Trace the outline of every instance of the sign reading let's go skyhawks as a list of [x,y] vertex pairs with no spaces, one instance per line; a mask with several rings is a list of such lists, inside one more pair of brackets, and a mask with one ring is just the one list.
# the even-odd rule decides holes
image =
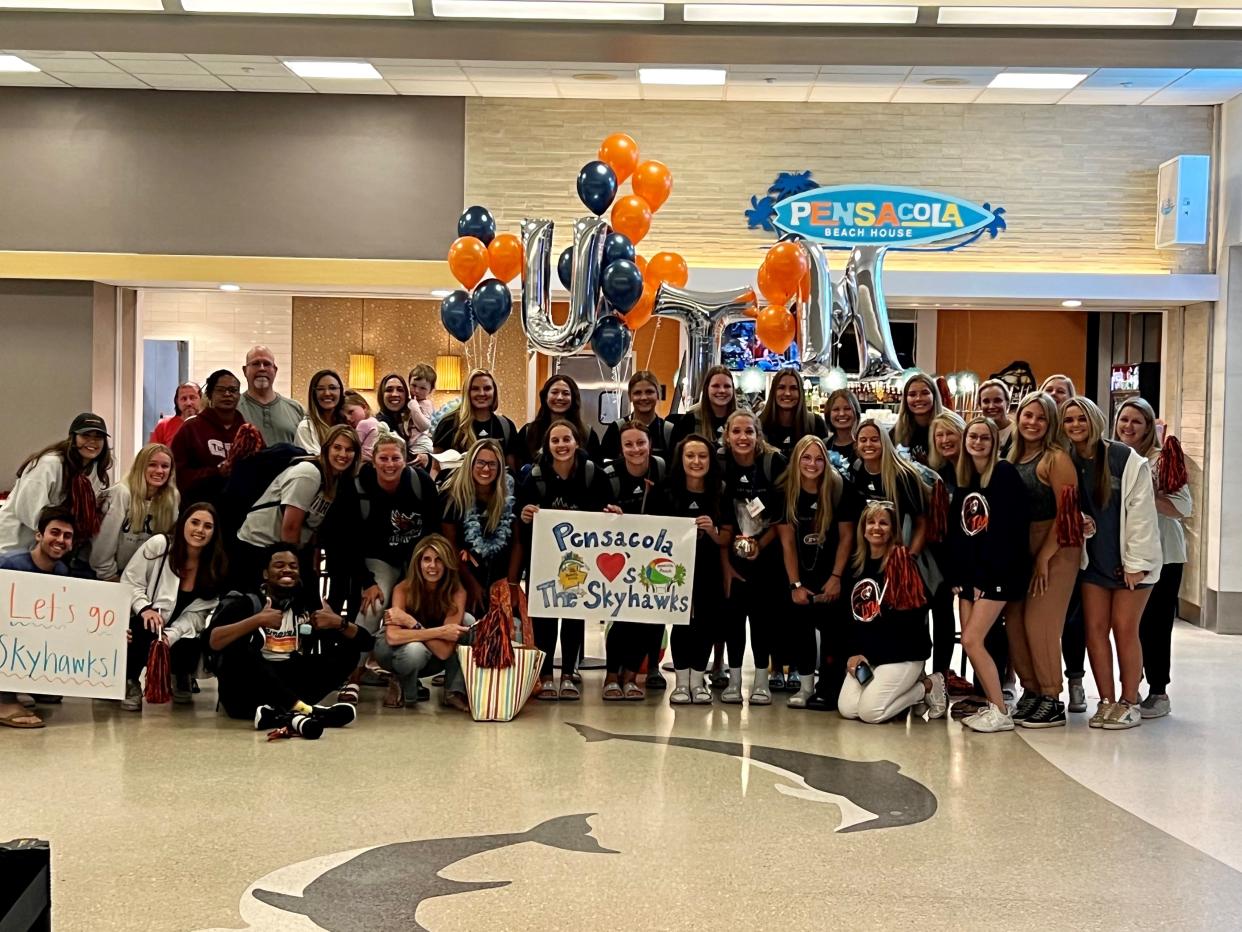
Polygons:
[[746,213],[749,227],[794,234],[831,248],[848,248],[859,245],[883,245],[901,249],[950,240],[962,246],[986,233],[992,237],[1005,228],[1004,208],[976,204],[959,197],[909,187],[857,184],[818,187],[809,172],[781,173],[764,198],[751,197],[751,208]]

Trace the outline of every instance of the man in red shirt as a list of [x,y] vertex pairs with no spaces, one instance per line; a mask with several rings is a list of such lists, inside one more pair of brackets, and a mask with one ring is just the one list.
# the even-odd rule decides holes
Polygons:
[[195,382],[187,382],[177,387],[174,398],[174,415],[161,418],[153,430],[149,442],[171,446],[173,438],[186,420],[198,414],[201,398],[200,388]]

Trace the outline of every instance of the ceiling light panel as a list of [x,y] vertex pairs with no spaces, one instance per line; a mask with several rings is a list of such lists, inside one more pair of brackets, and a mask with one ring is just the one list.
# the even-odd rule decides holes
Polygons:
[[42,10],[57,11],[120,12],[161,12],[163,8],[162,0],[0,0],[0,9]]
[[15,55],[0,54],[0,72],[9,73],[35,73],[40,71],[41,69],[27,61]]
[[200,13],[273,15],[314,15],[367,17],[372,16],[413,16],[413,0],[181,0],[182,6],[187,12]]
[[664,4],[659,2],[596,2],[590,0],[479,0],[432,0],[433,15],[442,18],[469,18],[582,21],[662,21],[664,17]]
[[727,73],[725,69],[659,68],[638,68],[639,82],[645,85],[684,86],[719,86],[725,84]]
[[302,78],[345,80],[382,80],[382,76],[369,62],[361,61],[299,60],[284,60],[285,66],[296,75]]
[[1195,27],[1218,28],[1235,28],[1242,27],[1242,9],[1199,9],[1197,13],[1193,24]]
[[801,23],[824,24],[914,24],[918,17],[918,6],[848,5],[829,5],[767,4],[687,3],[683,9],[684,20],[688,22],[735,23]]
[[1066,73],[1035,71],[1007,71],[996,75],[987,86],[991,88],[1003,88],[1040,90],[1071,89],[1088,77],[1088,73]]
[[941,25],[986,25],[1104,27],[1142,26],[1155,27],[1170,27],[1176,17],[1177,9],[1167,8],[1051,7],[965,6],[946,6],[939,9],[937,22]]

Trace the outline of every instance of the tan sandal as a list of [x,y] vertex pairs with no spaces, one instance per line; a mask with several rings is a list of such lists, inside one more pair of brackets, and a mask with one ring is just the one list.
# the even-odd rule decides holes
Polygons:
[[[0,716],[0,725],[20,729],[37,729],[44,728],[46,723],[35,713],[23,710],[18,712],[14,712],[6,716]],[[25,719],[34,721],[19,721],[19,719]]]

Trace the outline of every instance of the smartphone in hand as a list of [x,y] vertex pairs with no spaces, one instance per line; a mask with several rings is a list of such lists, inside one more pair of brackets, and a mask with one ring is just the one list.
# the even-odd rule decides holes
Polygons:
[[864,685],[873,678],[873,673],[872,669],[868,663],[864,661],[860,661],[855,667],[854,671],[854,675],[860,685]]

